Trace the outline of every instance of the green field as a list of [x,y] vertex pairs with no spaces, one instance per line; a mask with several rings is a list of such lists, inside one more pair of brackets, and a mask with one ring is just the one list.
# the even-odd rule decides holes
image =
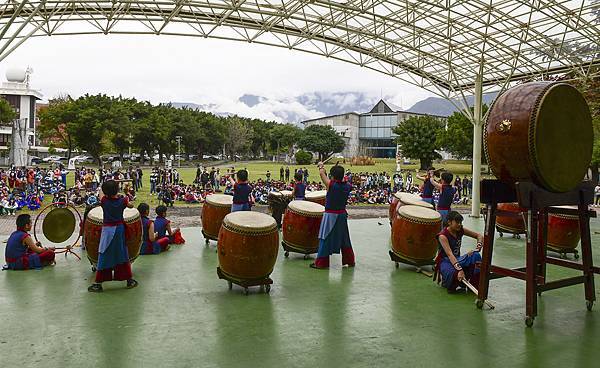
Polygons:
[[[221,168],[221,175],[225,174],[227,170],[233,167],[237,170],[246,168],[249,172],[249,177],[250,181],[255,181],[259,179],[265,179],[267,171],[271,171],[271,177],[274,181],[279,179],[279,170],[282,165],[284,167],[289,166],[291,173],[300,168],[306,167],[309,171],[309,181],[319,181],[318,171],[316,165],[286,165],[278,162],[260,161],[243,162],[229,163],[211,166],[209,162],[205,164],[208,171],[212,167]],[[353,166],[341,163],[345,168],[350,169],[353,173],[368,172],[385,172],[389,174],[394,174],[396,167],[395,160],[391,159],[377,159],[375,165],[367,166]],[[450,171],[456,175],[471,175],[471,161],[466,161],[448,160],[450,161],[433,164],[437,168],[444,168]],[[137,194],[136,203],[144,202],[152,204],[157,204],[158,200],[156,196],[150,196],[150,188],[149,179],[151,168],[144,168],[143,187]],[[187,184],[191,184],[195,178],[196,172],[196,167],[183,167],[177,168],[180,173],[180,178]],[[418,161],[414,161],[409,165],[401,165],[402,170],[409,170],[414,172],[419,168]],[[70,188],[74,182],[74,177],[71,172],[67,178],[67,184]],[[177,205],[192,206],[199,206],[197,205],[188,205],[178,201]],[[326,166],[331,167],[336,162],[333,162]],[[419,182],[413,174],[414,181]],[[122,170],[126,170],[126,164]]]

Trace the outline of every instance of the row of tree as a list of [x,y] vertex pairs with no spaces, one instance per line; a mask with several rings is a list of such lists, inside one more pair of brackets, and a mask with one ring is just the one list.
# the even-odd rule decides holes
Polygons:
[[74,100],[67,96],[51,100],[47,108],[42,109],[39,114],[40,121],[39,132],[41,138],[53,142],[54,147],[67,148],[69,159],[73,150],[83,150],[100,162],[100,156],[107,153],[116,153],[122,156],[131,148],[133,152],[141,154],[142,161],[145,153],[151,160],[156,152],[161,160],[167,155],[178,153],[177,136],[181,137],[181,154],[197,154],[200,158],[206,154],[215,155],[224,153],[234,161],[239,155],[254,158],[272,154],[293,153],[292,149],[296,146],[318,154],[320,158],[342,150],[345,146],[343,141],[331,127],[315,126],[302,130],[293,124],[280,124],[275,122],[231,116],[225,117],[206,112],[184,108],[176,108],[167,104],[155,105],[129,98],[113,97],[102,95],[86,95]]

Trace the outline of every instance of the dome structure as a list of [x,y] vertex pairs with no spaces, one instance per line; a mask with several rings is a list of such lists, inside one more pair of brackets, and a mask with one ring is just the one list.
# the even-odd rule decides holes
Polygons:
[[7,69],[6,74],[6,78],[8,82],[12,82],[23,83],[26,81],[27,75],[28,72],[26,68],[15,67],[11,67]]

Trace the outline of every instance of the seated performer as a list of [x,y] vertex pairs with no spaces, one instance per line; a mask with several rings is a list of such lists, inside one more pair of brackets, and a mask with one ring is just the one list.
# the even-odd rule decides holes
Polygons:
[[416,174],[417,178],[423,181],[423,188],[421,193],[421,197],[423,201],[428,202],[426,203],[434,204],[433,199],[433,194],[434,186],[433,182],[436,182],[433,178],[435,169],[434,167],[429,167],[425,176],[423,176]]
[[133,277],[127,248],[125,242],[125,230],[123,214],[126,207],[131,208],[134,206],[124,197],[118,195],[119,186],[117,182],[113,180],[107,180],[102,185],[101,189],[104,194],[101,199],[101,204],[103,211],[103,225],[100,239],[97,269],[95,283],[88,287],[88,291],[93,292],[103,292],[102,282],[115,280],[122,281],[127,281],[127,288],[133,288],[139,284]]
[[325,269],[329,268],[329,256],[335,253],[339,254],[341,249],[342,257],[342,265],[355,266],[355,258],[350,239],[347,220],[346,204],[352,187],[349,183],[343,180],[345,171],[342,166],[335,165],[330,170],[331,180],[327,177],[323,163],[319,162],[318,166],[321,179],[327,189],[325,209],[321,223],[318,237],[319,239],[319,246],[317,258],[309,267],[320,269]]
[[305,195],[306,185],[302,180],[303,180],[303,176],[301,172],[296,172],[294,176],[295,182],[293,190],[293,194],[292,197],[296,200],[303,200],[305,199]]
[[442,223],[445,224],[448,214],[451,210],[451,206],[457,189],[452,186],[453,174],[449,172],[445,172],[441,174],[442,183],[441,184],[430,178],[430,183],[438,190],[440,194],[436,209],[442,217]]
[[22,214],[17,217],[16,222],[17,230],[11,234],[7,242],[5,253],[5,258],[6,264],[5,269],[17,270],[38,269],[54,263],[55,255],[53,247],[41,247],[41,242],[35,242],[28,233],[32,227],[30,214]]
[[167,207],[162,205],[156,208],[156,212],[157,216],[154,221],[154,228],[157,235],[157,241],[161,242],[163,238],[167,239],[168,244],[184,244],[185,241],[182,236],[179,228],[171,229],[171,223],[166,217]]
[[[446,221],[446,227],[437,236],[440,245],[436,259],[434,281],[436,280],[451,293],[456,292],[458,287],[463,290],[462,281],[466,279],[473,285],[478,285],[479,279],[479,270],[475,265],[481,262],[481,256],[479,252],[482,249],[483,235],[462,227],[463,216],[455,211],[449,211]],[[477,245],[475,249],[461,256],[460,253],[463,234],[477,240]]]
[[237,182],[229,175],[229,181],[233,188],[233,203],[231,208],[231,212],[242,211],[251,211],[251,203],[255,201],[252,196],[252,188],[248,181],[248,173],[246,169],[242,169],[237,172]]
[[149,212],[149,205],[145,203],[141,203],[137,208],[139,212],[142,219],[143,235],[143,241],[141,249],[140,254],[144,255],[149,254],[158,254],[165,251],[169,249],[169,237],[164,237],[158,240],[158,235],[159,234],[155,233],[154,222],[148,218]]

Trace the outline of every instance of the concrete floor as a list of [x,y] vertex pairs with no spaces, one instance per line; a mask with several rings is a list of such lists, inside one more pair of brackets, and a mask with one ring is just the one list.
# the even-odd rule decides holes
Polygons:
[[[122,283],[108,283],[103,294],[90,294],[86,289],[92,277],[87,261],[59,257],[57,266],[38,271],[0,273],[0,360],[5,366],[34,367],[298,367],[384,367],[399,366],[424,367],[461,365],[467,367],[595,367],[600,356],[600,311],[586,311],[582,285],[548,292],[541,297],[540,314],[533,328],[526,328],[524,322],[524,282],[511,279],[493,281],[489,297],[497,309],[480,311],[475,308],[473,295],[449,295],[430,279],[406,266],[396,269],[388,256],[389,225],[383,220],[350,220],[351,234],[357,256],[357,268],[341,269],[339,255],[332,258],[333,268],[327,271],[309,269],[309,261],[294,255],[285,260],[281,251],[273,275],[274,284],[270,295],[262,294],[256,288],[246,297],[238,287],[229,292],[226,282],[216,277],[217,256],[213,244],[206,248],[198,227],[183,229],[187,244],[157,256],[145,256],[134,262],[134,273],[141,286],[127,291]],[[524,257],[524,240],[503,239],[497,243],[494,263],[511,266],[522,265]],[[600,238],[594,234],[595,264],[600,264]],[[551,277],[573,274],[549,265]],[[481,229],[483,222],[466,219],[465,225]],[[600,221],[593,220],[593,230],[600,230]],[[464,249],[469,250],[474,243],[465,240]]]

